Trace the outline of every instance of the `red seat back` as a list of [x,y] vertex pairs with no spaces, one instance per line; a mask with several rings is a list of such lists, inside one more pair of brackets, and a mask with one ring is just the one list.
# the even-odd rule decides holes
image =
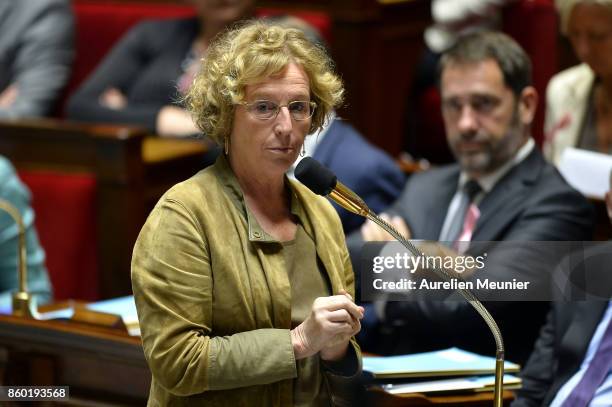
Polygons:
[[32,204],[35,214],[35,223],[41,244],[46,252],[46,264],[54,290],[55,300],[78,299],[90,301],[98,299],[98,266],[96,234],[96,182],[93,176],[86,174],[65,174],[48,171],[31,171],[19,170],[19,176],[32,192],[33,198]]

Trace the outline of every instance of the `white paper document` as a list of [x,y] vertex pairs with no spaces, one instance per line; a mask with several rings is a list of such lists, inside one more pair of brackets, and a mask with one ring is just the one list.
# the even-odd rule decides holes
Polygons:
[[610,188],[610,172],[612,169],[612,156],[606,154],[568,147],[563,151],[559,165],[559,170],[569,184],[586,196],[593,198],[603,199],[605,194]]
[[[494,388],[495,376],[485,376],[483,377],[469,377],[454,379],[427,381],[411,383],[397,384],[382,386],[388,393],[395,394],[420,393],[445,392],[448,391],[490,391]],[[515,389],[521,387],[521,381],[518,377],[510,375],[504,375],[503,384],[504,389]]]

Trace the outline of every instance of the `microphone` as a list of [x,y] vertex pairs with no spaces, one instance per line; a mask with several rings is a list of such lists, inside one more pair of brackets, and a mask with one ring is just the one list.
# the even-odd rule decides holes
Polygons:
[[18,270],[19,288],[17,292],[13,294],[12,303],[12,313],[16,316],[30,318],[35,318],[39,315],[35,309],[35,304],[34,299],[27,290],[27,269],[26,254],[25,229],[22,218],[17,208],[4,199],[0,199],[0,209],[8,213],[17,225],[19,230],[18,251],[19,255],[18,260]]
[[[296,178],[316,194],[328,197],[347,210],[371,220],[390,234],[415,256],[419,258],[421,254],[418,249],[392,226],[383,220],[372,211],[360,197],[347,187],[337,180],[336,174],[311,157],[305,157],[298,164],[294,172]],[[488,311],[471,290],[467,289],[456,289],[485,321],[495,339],[496,349],[495,383],[494,392],[494,407],[503,407],[502,393],[503,385],[504,359],[505,350],[502,335],[496,322]],[[461,276],[454,271],[445,268],[433,267],[432,271],[447,282],[453,279],[461,279]]]
[[339,205],[345,209],[351,212],[364,217],[375,216],[364,201],[356,194],[342,183],[338,181],[336,176],[333,172],[311,157],[304,157],[298,164],[294,172],[296,178],[316,194],[324,196],[328,195],[333,200]]

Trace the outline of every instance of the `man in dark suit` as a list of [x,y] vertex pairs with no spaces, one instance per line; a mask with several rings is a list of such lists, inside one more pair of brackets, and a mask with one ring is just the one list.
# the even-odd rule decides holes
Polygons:
[[[333,171],[341,182],[350,188],[362,198],[373,211],[380,212],[384,210],[397,199],[405,183],[405,176],[390,156],[364,139],[352,126],[338,118],[334,118],[331,122],[324,135],[315,146],[312,156]],[[356,216],[337,205],[333,203],[339,214],[346,234],[355,230],[363,223],[364,218]],[[318,135],[312,135],[310,139],[317,139]]]
[[[609,301],[582,301],[580,302],[564,302],[554,303],[545,325],[536,343],[535,349],[521,373],[523,385],[511,407],[561,406],[565,400],[569,397],[591,363],[598,344],[602,342],[602,335],[609,322],[612,309]],[[605,384],[607,395],[599,395],[605,397],[607,402],[600,401],[596,406],[612,406],[612,378],[607,374],[603,382],[595,385]],[[596,337],[598,343],[593,343]],[[574,403],[571,407],[578,407]]]
[[[582,253],[578,253],[581,267],[567,267],[575,274],[578,269],[583,275],[579,278],[571,278],[571,274],[564,275],[560,280],[572,289],[562,291],[563,298],[553,303],[546,325],[542,328],[534,350],[521,373],[523,385],[511,407],[568,406],[576,407],[581,405],[604,406],[612,405],[612,323],[612,304],[610,300],[612,292],[612,283],[609,276],[609,266],[612,262],[611,242],[595,242]],[[606,197],[608,215],[612,222],[612,196],[609,191]]]
[[[557,171],[543,159],[529,133],[537,103],[537,94],[531,83],[531,66],[528,56],[513,40],[501,33],[478,33],[463,38],[442,57],[440,64],[440,88],[442,99],[442,111],[449,145],[458,163],[412,175],[398,200],[386,211],[388,220],[402,233],[413,238],[444,241],[456,249],[456,241],[522,241],[579,240],[590,239],[592,224],[591,208],[583,197],[566,184]],[[427,291],[414,291],[406,301],[378,304],[376,316],[381,320],[378,326],[386,334],[384,338],[374,335],[370,323],[374,306],[370,307],[362,330],[366,345],[377,343],[371,350],[386,353],[407,353],[456,346],[481,353],[494,353],[494,342],[486,325],[467,302],[455,300],[431,301]],[[507,358],[521,363],[529,353],[548,309],[546,302],[492,301],[485,304],[499,324],[507,345]],[[486,277],[495,281],[528,280],[547,270],[534,269],[534,263],[524,261],[530,254],[528,245],[523,245],[512,253],[513,261],[487,262]],[[359,231],[348,238],[355,269],[363,241],[391,240],[389,235],[367,222]],[[473,248],[466,252],[475,257],[480,253]],[[460,253],[447,248],[446,252]]]

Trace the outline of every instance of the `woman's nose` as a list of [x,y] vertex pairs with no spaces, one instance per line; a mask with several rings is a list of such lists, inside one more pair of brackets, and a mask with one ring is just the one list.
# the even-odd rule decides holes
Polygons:
[[290,133],[293,125],[291,115],[287,107],[284,106],[279,108],[278,114],[275,120],[276,121],[275,126],[275,131],[283,133]]

